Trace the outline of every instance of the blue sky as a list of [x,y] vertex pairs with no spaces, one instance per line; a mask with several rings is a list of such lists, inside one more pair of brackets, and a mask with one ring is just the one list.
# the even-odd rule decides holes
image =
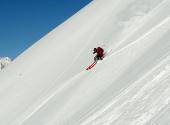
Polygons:
[[0,0],[0,57],[7,56],[11,57],[13,59],[15,58],[34,43],[41,38],[50,31],[63,22],[83,7],[92,1],[93,0]]

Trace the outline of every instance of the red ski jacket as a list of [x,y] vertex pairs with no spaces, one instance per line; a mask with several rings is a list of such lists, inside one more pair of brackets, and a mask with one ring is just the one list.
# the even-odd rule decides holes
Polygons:
[[96,51],[93,52],[98,54],[96,55],[100,55],[98,56],[102,57],[104,56],[104,50],[100,47],[96,48]]

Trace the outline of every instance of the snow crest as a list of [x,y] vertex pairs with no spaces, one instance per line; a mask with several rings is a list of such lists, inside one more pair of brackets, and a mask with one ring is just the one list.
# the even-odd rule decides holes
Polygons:
[[8,57],[1,57],[0,60],[0,70],[1,70],[7,66],[11,63],[11,59]]

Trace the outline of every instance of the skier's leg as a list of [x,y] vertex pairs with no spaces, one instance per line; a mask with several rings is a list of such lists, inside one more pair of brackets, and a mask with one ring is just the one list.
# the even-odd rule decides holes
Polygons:
[[103,58],[104,57],[100,56],[100,60],[103,60]]
[[97,61],[100,60],[100,56],[98,54],[97,57]]
[[99,55],[98,56],[98,60],[103,60],[103,57]]
[[98,58],[97,60],[97,54],[94,58],[94,62],[97,62]]

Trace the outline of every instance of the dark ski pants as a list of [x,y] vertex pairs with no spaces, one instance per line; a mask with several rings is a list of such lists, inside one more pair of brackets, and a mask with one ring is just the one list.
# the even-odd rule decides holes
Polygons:
[[94,61],[97,62],[99,60],[103,60],[103,57],[99,56],[101,55],[97,55],[94,57]]

